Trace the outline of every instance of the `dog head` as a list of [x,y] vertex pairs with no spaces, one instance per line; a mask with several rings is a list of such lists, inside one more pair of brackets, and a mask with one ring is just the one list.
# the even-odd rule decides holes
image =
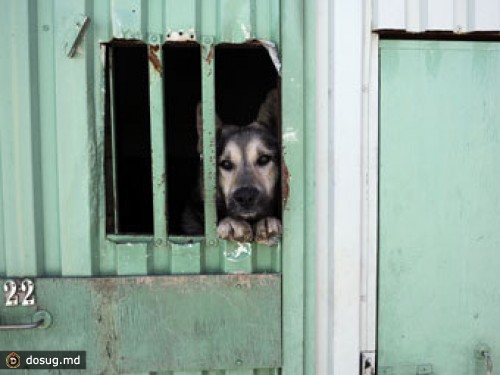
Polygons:
[[227,215],[249,221],[253,221],[272,214],[275,208],[276,192],[279,179],[279,149],[277,140],[264,125],[256,122],[243,127],[227,126],[222,129],[218,142],[217,152],[218,168],[218,193],[223,202]]
[[[217,116],[217,201],[220,215],[233,217],[252,222],[269,215],[274,215],[277,208],[279,194],[280,168],[280,158],[279,143],[275,133],[277,122],[277,107],[278,99],[276,90],[272,90],[260,108],[256,121],[244,126],[239,126],[223,124]],[[201,129],[201,114],[199,110],[198,115],[198,128]]]

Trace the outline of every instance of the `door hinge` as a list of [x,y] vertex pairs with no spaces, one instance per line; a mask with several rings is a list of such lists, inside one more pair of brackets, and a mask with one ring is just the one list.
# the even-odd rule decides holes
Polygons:
[[361,358],[360,375],[376,375],[376,352],[374,351],[363,351],[365,352],[361,352]]

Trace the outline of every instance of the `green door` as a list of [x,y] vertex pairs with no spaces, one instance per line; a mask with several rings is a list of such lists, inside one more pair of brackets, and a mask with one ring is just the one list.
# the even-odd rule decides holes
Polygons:
[[382,41],[381,46],[379,254],[378,374],[408,375],[423,374],[458,375],[487,374],[485,350],[497,369],[500,363],[500,44],[479,42]]
[[[313,252],[305,252],[306,245],[314,247],[313,220],[304,220],[315,213],[303,203],[313,201],[313,181],[305,179],[305,168],[313,172],[314,153],[305,153],[315,136],[311,126],[306,140],[305,122],[313,123],[314,102],[305,102],[305,91],[313,91],[313,81],[304,78],[315,73],[308,54],[314,55],[313,34],[304,34],[304,0],[243,1],[127,0],[89,1],[74,0],[20,1],[0,0],[0,177],[0,324],[0,364],[5,365],[4,351],[86,351],[87,374],[153,373],[175,375],[267,375],[312,373],[314,323],[304,315],[313,318],[314,273],[305,271],[314,267]],[[256,52],[256,40],[273,42],[277,49],[259,47],[283,64],[280,74],[282,100],[283,202],[282,206],[283,238],[274,246],[224,241],[217,238],[215,200],[215,146],[216,66],[222,59],[215,47],[234,43]],[[152,230],[146,233],[110,231],[105,164],[115,150],[106,143],[111,138],[107,132],[117,115],[113,102],[115,69],[109,52],[114,46],[127,47],[138,43],[144,51],[145,91],[135,95],[134,106],[146,97],[150,104],[142,118],[149,120],[151,139],[145,148],[151,157]],[[173,35],[194,38],[200,51],[196,63],[203,103],[205,236],[187,237],[168,232],[169,208],[177,202],[168,196],[168,182],[180,180],[165,159],[172,139],[165,132],[168,115],[177,108],[167,105],[166,93],[174,91],[164,82],[168,72],[169,46]],[[34,300],[29,299],[25,289],[34,283]],[[138,70],[129,69],[130,78],[139,76]],[[179,89],[178,98],[186,94]]]

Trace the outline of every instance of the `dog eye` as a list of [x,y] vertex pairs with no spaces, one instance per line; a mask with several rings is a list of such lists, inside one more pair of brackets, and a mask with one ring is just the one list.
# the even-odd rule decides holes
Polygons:
[[231,161],[227,160],[224,160],[219,163],[219,166],[224,169],[229,171],[229,170],[233,169],[233,163]]
[[260,166],[264,166],[270,162],[271,160],[271,156],[267,155],[263,155],[258,158],[257,163]]

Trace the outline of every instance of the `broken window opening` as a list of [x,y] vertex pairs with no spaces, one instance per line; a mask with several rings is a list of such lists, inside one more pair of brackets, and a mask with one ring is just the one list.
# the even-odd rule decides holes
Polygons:
[[256,120],[260,106],[264,101],[268,92],[275,88],[279,88],[279,76],[275,66],[266,49],[257,42],[242,44],[220,44],[215,47],[215,86],[216,110],[223,123],[244,126]]
[[[267,244],[276,243],[276,235],[281,234],[281,128],[280,89],[279,75],[267,49],[257,42],[253,42],[239,45],[222,44],[215,47],[215,105],[218,118],[217,157],[218,185],[220,196],[218,200],[218,210],[219,234],[222,238],[239,241],[256,241]],[[230,224],[229,234],[220,234],[227,232],[219,222],[228,219],[238,219]],[[259,126],[247,126],[258,121]],[[249,224],[241,227],[241,221]],[[233,129],[229,125],[236,125]],[[264,227],[266,234],[262,234]]]
[[148,60],[146,45],[142,43],[114,41],[106,45],[106,108],[105,131],[105,173],[106,195],[106,230],[108,234],[151,234],[153,230],[153,215],[150,136]]
[[[166,151],[167,162],[169,234],[174,235],[182,235],[182,216],[187,205],[199,205],[201,193],[198,187],[201,174],[200,156],[197,151],[196,108],[201,99],[202,80],[201,82],[201,49],[199,44],[192,42],[177,43],[173,42],[164,44],[163,49],[164,95],[165,103]],[[200,214],[203,218],[203,207],[195,207],[201,210]]]
[[[114,41],[106,44],[106,74],[105,168],[106,196],[106,230],[108,234],[153,234],[153,200],[149,94],[149,69],[147,45],[137,42]],[[168,235],[203,235],[203,174],[197,127],[197,106],[201,101],[202,91],[201,46],[194,42],[175,43],[167,42],[162,46],[166,163]],[[281,148],[281,138],[280,81],[278,72],[267,50],[258,43],[237,44],[223,44],[215,46],[215,100],[216,112],[222,123],[244,127],[258,119],[259,113],[271,90],[276,89],[277,95],[276,122],[271,130],[276,141],[275,150],[278,175],[273,195],[266,204],[272,206],[266,215],[281,218]],[[183,223],[186,207],[193,204],[198,207],[197,215],[201,223],[199,232],[186,233]]]

